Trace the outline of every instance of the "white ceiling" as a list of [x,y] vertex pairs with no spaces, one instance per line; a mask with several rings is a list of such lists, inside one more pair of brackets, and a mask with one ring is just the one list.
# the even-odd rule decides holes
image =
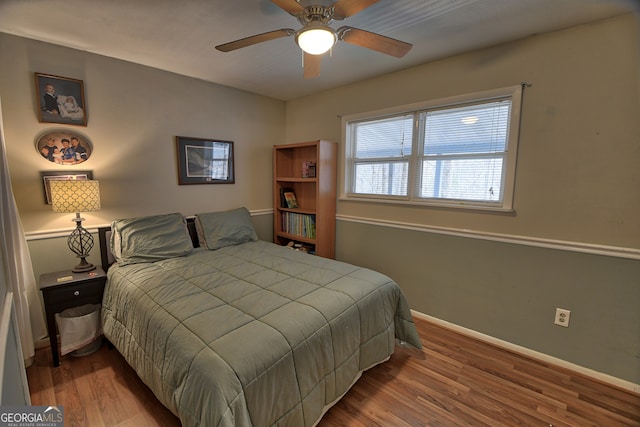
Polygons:
[[[129,61],[284,100],[292,99],[349,83],[424,63],[458,53],[617,15],[632,11],[638,0],[383,0],[345,20],[331,23],[334,28],[346,25],[378,33],[412,43],[414,48],[401,60],[340,41],[322,61],[320,77],[308,80],[303,79],[301,53],[291,36],[226,53],[213,49],[216,45],[264,32],[285,28],[300,29],[298,20],[267,0],[0,0],[0,31]],[[331,0],[299,0],[302,5],[314,4],[329,5]]]

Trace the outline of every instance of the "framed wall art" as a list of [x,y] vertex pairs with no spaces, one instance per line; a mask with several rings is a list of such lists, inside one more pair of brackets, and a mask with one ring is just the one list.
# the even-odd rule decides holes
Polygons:
[[225,141],[213,139],[205,139],[176,136],[176,144],[178,167],[178,181],[180,185],[191,184],[231,184],[235,182],[234,175],[234,145],[232,141]]
[[86,107],[83,81],[75,79],[44,74],[35,72],[35,80],[37,104],[37,113],[39,122],[77,125],[82,126],[86,126],[87,121],[86,112]]
[[42,171],[40,173],[43,184],[44,198],[45,204],[51,204],[51,189],[50,182],[56,180],[92,180],[93,176],[92,171]]
[[53,131],[48,131],[36,138],[36,149],[41,157],[53,163],[64,165],[74,165],[82,163],[89,159],[92,153],[92,145],[88,138],[76,132],[67,130],[55,130]]

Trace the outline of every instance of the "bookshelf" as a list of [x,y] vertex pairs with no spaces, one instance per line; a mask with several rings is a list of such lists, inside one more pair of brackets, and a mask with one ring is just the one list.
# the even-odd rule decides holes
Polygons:
[[[336,198],[337,144],[329,141],[319,140],[310,142],[274,146],[273,153],[274,187],[273,191],[274,211],[274,242],[281,245],[296,244],[311,253],[328,258],[335,258],[335,222]],[[298,207],[288,207],[281,193],[283,189],[293,190]]]

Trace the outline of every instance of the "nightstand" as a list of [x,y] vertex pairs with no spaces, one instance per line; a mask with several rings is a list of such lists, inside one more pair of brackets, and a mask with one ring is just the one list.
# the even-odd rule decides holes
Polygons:
[[106,274],[102,268],[97,267],[92,271],[80,273],[74,273],[70,270],[41,274],[39,281],[39,287],[43,294],[49,336],[54,366],[59,366],[57,331],[55,315],[66,309],[87,304],[101,304],[106,280]]

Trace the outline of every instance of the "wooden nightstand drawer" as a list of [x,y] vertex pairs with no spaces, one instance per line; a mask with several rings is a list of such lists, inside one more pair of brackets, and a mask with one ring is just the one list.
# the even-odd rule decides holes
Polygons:
[[92,302],[101,301],[104,288],[104,281],[100,282],[76,284],[72,284],[68,286],[60,286],[45,293],[49,303],[55,305],[62,303],[66,305],[71,304],[74,306],[85,304],[85,301]]

